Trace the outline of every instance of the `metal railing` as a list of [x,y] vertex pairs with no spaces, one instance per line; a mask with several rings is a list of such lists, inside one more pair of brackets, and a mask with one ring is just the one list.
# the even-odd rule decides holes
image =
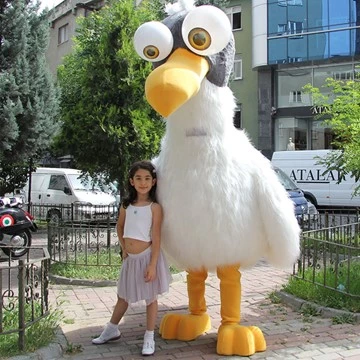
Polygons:
[[338,226],[355,223],[360,221],[360,210],[357,208],[351,208],[347,209],[320,209],[318,214],[307,216],[300,217],[299,221],[301,228],[304,232],[313,230]]
[[51,262],[76,265],[97,266],[115,266],[119,267],[120,244],[116,232],[116,223],[109,220],[105,222],[74,222],[48,223],[48,248],[50,255]]
[[[20,351],[25,351],[25,333],[26,329],[45,317],[49,315],[48,288],[49,254],[46,248],[32,246],[26,256],[15,262],[11,257],[3,259],[0,263],[0,342],[3,335],[18,333],[18,347]],[[10,317],[18,318],[16,324],[5,320]]]
[[360,295],[354,291],[355,287],[351,280],[355,275],[359,280],[360,268],[360,236],[359,232],[360,224],[357,220],[357,222],[343,225],[332,226],[303,232],[301,238],[301,257],[294,268],[293,276],[297,278],[341,293],[360,300]]
[[27,209],[37,220],[57,222],[64,221],[95,221],[111,219],[117,219],[118,213],[118,207],[115,205],[91,205],[65,204],[43,204],[29,203],[31,204],[24,204]]

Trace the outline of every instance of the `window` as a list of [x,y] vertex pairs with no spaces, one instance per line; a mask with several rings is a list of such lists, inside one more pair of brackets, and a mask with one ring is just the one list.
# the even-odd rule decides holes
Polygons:
[[228,8],[226,11],[227,14],[231,24],[233,30],[238,30],[242,29],[241,16],[241,6],[235,6],[237,7]]
[[65,25],[60,27],[58,31],[58,44],[61,44],[69,40],[68,28],[68,24]]
[[289,98],[289,103],[301,103],[302,101],[302,92],[300,91],[290,91]]
[[241,112],[241,106],[237,106],[239,107],[235,110],[233,121],[234,126],[238,129],[242,129]]
[[65,187],[69,187],[64,175],[51,175],[49,186],[49,189],[54,190],[64,191],[64,189]]
[[289,57],[287,62],[290,63],[300,62],[304,60],[300,57]]
[[302,0],[278,0],[278,5],[281,6],[302,6],[303,4]]
[[[289,34],[299,34],[303,33],[303,22],[293,21],[288,21],[288,30]],[[294,38],[293,36],[292,38]]]
[[340,72],[334,71],[333,74],[333,79],[336,80],[353,80],[354,76],[354,72],[352,71]]
[[287,34],[287,24],[278,24],[278,35],[283,35]]
[[233,68],[234,80],[237,80],[242,79],[242,60],[240,55],[239,54],[235,54],[234,64]]
[[279,118],[275,120],[275,150],[287,150],[290,140],[294,143],[295,150],[306,150],[308,147],[308,134],[309,118],[292,118]]

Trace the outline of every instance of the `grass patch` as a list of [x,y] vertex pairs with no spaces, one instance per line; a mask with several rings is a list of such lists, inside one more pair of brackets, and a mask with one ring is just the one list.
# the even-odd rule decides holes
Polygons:
[[276,291],[272,292],[271,292],[268,297],[271,302],[271,303],[276,304],[280,304],[281,302],[281,298],[277,295]]
[[[50,312],[48,316],[27,327],[25,331],[25,349],[22,353],[18,348],[18,333],[7,334],[5,335],[0,335],[0,359],[4,359],[10,357],[36,351],[40,348],[47,345],[55,339],[56,333],[57,330],[63,317],[62,311],[57,308],[55,309],[50,309]],[[18,304],[10,311],[4,311],[3,316],[3,332],[13,330],[18,328],[18,318],[19,308],[18,310]],[[30,304],[25,304],[25,317],[26,321],[31,321],[31,313],[32,309]],[[39,317],[41,313],[41,309],[40,304],[35,302],[34,305],[35,317]]]
[[83,349],[81,345],[77,344],[76,345],[71,343],[68,343],[66,351],[66,354],[72,355],[75,354],[82,352]]
[[[324,231],[319,230],[305,234],[303,244],[304,248],[303,251],[317,251],[323,253],[327,252],[328,253],[336,254],[339,256],[343,255],[347,257],[350,256],[360,256],[360,248],[358,247],[359,241],[359,234],[353,235],[355,236],[350,236],[346,233],[339,231],[334,230],[329,232],[326,228]],[[352,247],[350,255],[349,253],[349,249],[343,245]]]
[[332,322],[334,325],[337,324],[346,324],[344,323],[351,324],[355,324],[355,317],[350,314],[342,314],[344,315],[337,316],[333,318],[332,317]]
[[339,288],[340,285],[347,292],[360,297],[360,283],[359,279],[360,269],[360,262],[355,261],[351,263],[349,270],[349,282],[347,282],[348,271],[344,268],[343,270],[337,272],[338,275],[336,279],[335,272],[331,269],[317,269],[309,268],[304,271],[304,274],[298,274],[300,278],[303,276],[306,281],[294,277],[290,278],[288,284],[284,285],[283,290],[299,298],[316,303],[322,306],[345,310],[352,312],[360,312],[360,304],[359,299],[354,298],[344,293],[333,290],[320,285],[324,283],[325,278],[327,287]]
[[80,253],[77,254],[76,258],[68,259],[66,263],[52,263],[50,267],[50,273],[56,275],[74,279],[97,280],[117,280],[119,275],[119,271],[122,261],[118,250],[112,249],[108,250],[104,250],[99,252]]
[[[117,280],[119,276],[119,272],[121,267],[122,261],[117,250],[106,250],[98,253],[82,254],[78,255],[75,259],[68,260],[67,263],[52,263],[50,267],[50,274],[56,275],[74,279],[97,280]],[[170,265],[170,272],[173,274],[180,272],[174,267]],[[109,262],[112,266],[108,266]]]
[[47,230],[48,226],[48,222],[45,220],[38,220],[35,218],[36,225],[37,225],[39,230]]

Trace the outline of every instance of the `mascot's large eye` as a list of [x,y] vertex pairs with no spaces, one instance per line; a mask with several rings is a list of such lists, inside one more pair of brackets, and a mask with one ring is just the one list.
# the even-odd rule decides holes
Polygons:
[[151,21],[143,24],[136,30],[134,37],[134,45],[135,49],[139,56],[145,60],[149,61],[154,62],[160,61],[166,58],[171,53],[173,45],[173,37],[171,33],[170,29],[163,24],[155,21]]
[[204,5],[196,8],[189,12],[183,21],[182,30],[182,36],[184,41],[190,50],[199,55],[207,56],[217,53],[225,48],[231,38],[232,32],[229,20],[225,13],[221,10],[213,6],[208,5]]
[[198,28],[196,28],[191,30],[188,36],[188,38],[190,45],[194,48],[198,50],[204,50],[208,49],[211,44],[211,37],[209,33],[204,29]]

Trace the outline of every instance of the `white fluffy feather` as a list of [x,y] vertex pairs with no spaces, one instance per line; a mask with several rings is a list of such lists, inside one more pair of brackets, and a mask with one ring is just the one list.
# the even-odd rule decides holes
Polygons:
[[244,133],[234,128],[232,122],[235,103],[231,90],[227,87],[218,88],[205,79],[198,94],[167,119],[167,127],[159,156],[156,160],[158,176],[158,198],[164,209],[164,218],[162,242],[165,251],[177,266],[188,269],[204,267],[211,270],[219,266],[240,263],[241,267],[251,266],[264,256],[275,265],[282,267],[290,267],[296,260],[299,254],[299,236],[300,230],[295,217],[293,204],[271,167],[270,163],[259,151],[254,148]]

